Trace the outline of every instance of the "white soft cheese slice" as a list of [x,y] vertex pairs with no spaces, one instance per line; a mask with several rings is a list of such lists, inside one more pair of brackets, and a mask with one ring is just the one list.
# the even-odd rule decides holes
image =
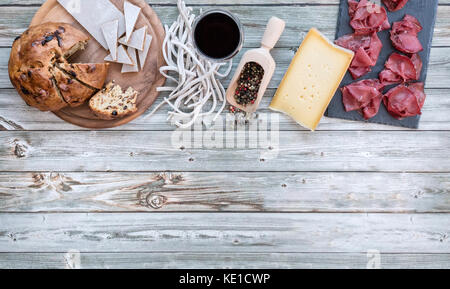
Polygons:
[[122,45],[121,44],[118,48],[117,55],[117,60],[113,60],[113,59],[110,53],[104,60],[106,60],[105,61],[121,63],[122,64],[134,65],[135,63],[132,59],[128,53]]
[[124,34],[126,30],[125,25],[125,18],[122,12],[113,4],[108,0],[58,0],[59,3],[89,32],[96,41],[100,43],[103,48],[107,50],[109,49],[107,42],[103,35],[101,27],[105,23],[115,20],[119,20],[118,31],[118,35]]
[[143,51],[138,51],[139,60],[141,68],[141,70],[144,68],[145,64],[150,48],[152,41],[152,36],[149,34],[147,34]]
[[315,130],[332,98],[339,86],[353,58],[354,54],[352,51],[344,49],[335,45],[327,39],[317,30],[313,28],[307,35],[297,52],[274,97],[270,107],[273,110],[282,112],[290,116],[301,125],[311,130]]
[[141,51],[144,49],[145,40],[147,32],[147,25],[143,27],[134,31],[129,41],[127,43],[126,40],[126,36],[125,36],[120,39],[119,40],[119,44],[120,43],[129,47],[131,47]]
[[124,9],[126,28],[126,42],[128,43],[134,30],[138,17],[140,13],[141,9],[140,7],[134,5],[127,1],[125,1],[124,4]]
[[117,60],[117,49],[118,43],[117,45],[118,37],[118,28],[119,22],[118,20],[114,20],[103,24],[101,28],[106,41],[107,42],[110,53],[114,61]]
[[127,50],[128,54],[131,58],[132,60],[135,64],[133,65],[123,64],[122,68],[121,73],[128,73],[135,72],[139,72],[139,68],[137,62],[136,49],[131,47],[128,47]]

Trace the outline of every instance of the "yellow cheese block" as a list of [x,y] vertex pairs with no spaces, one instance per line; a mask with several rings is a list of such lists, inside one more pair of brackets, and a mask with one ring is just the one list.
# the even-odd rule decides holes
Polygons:
[[353,52],[335,45],[323,36],[317,29],[313,28],[309,32],[297,52],[291,64],[278,89],[270,106],[272,110],[282,112],[290,116],[301,125],[309,129],[314,131],[318,125],[326,109],[339,86],[354,56]]

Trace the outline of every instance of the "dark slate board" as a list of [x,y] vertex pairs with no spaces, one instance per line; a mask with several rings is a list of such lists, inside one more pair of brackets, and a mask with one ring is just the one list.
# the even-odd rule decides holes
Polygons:
[[[387,11],[390,24],[391,23],[402,20],[405,14],[409,14],[417,18],[424,28],[419,34],[419,39],[425,50],[419,53],[423,63],[423,68],[420,81],[425,83],[428,68],[430,52],[436,17],[437,12],[438,0],[410,0],[402,10],[395,12],[391,12]],[[390,39],[390,30],[386,30],[378,33],[378,35],[383,44],[383,48],[378,59],[377,65],[373,67],[371,72],[355,81],[348,72],[341,83],[341,87],[363,79],[378,78],[378,74],[384,69],[384,65],[386,61],[393,52],[398,52],[392,45]],[[392,117],[387,111],[382,102],[378,115],[367,121],[369,122],[417,129],[419,126],[420,116],[406,118],[402,120],[398,120]],[[345,111],[342,100],[342,94],[339,88],[326,111],[326,116],[331,117],[366,122],[360,113],[356,111],[348,112]],[[348,13],[348,0],[341,0],[340,5],[336,39],[347,34],[353,33],[353,29],[349,25],[350,19]],[[385,91],[395,86],[388,86]],[[382,1],[375,1],[371,1],[378,4]]]

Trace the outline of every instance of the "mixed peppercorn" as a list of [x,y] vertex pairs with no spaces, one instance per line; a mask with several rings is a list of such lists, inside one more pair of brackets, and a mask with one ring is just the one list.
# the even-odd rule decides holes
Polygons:
[[231,114],[243,113],[243,111],[236,107],[230,105],[228,109]]
[[243,105],[254,104],[257,98],[259,90],[264,74],[264,69],[258,63],[254,62],[248,62],[244,67],[239,78],[235,95],[235,99],[238,104]]

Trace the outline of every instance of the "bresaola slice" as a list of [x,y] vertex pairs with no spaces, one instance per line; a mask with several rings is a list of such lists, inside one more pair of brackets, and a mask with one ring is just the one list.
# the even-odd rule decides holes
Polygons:
[[382,7],[367,0],[355,1],[357,0],[348,0],[350,21],[350,26],[355,30],[355,34],[360,34],[362,35],[389,29],[390,26],[385,8]]
[[402,20],[398,22],[394,22],[391,32],[391,40],[394,47],[398,50],[404,53],[409,54],[414,54],[419,52],[423,50],[423,47],[418,38],[418,33],[423,29],[420,23],[416,18],[412,16],[407,14]]
[[389,113],[395,118],[400,120],[407,117],[411,117],[416,116],[421,114],[421,110],[424,104],[426,97],[424,90],[424,84],[419,82],[408,85],[403,84],[396,87],[390,90],[384,95],[383,100],[386,107]]
[[385,69],[379,74],[379,78],[382,84],[385,86],[418,80],[420,77],[422,66],[422,62],[419,55],[415,53],[412,57],[408,57],[397,53],[392,53],[385,65]]
[[346,48],[355,52],[355,55],[349,70],[353,78],[357,79],[361,77],[371,71],[372,67],[376,65],[378,58],[382,48],[382,43],[375,32],[370,35],[358,35],[357,33],[345,35],[335,41],[336,44],[342,47]]
[[416,76],[415,80],[419,80],[420,78],[423,66],[423,64],[422,60],[419,55],[420,54],[413,54],[411,57],[411,61],[413,62],[416,72]]
[[422,109],[425,103],[426,97],[426,95],[424,91],[424,83],[420,82],[415,82],[417,83],[410,84],[408,87],[414,94],[416,96],[420,109]]
[[366,120],[371,118],[377,115],[383,98],[382,91],[384,87],[379,81],[378,79],[369,79],[365,80],[362,80],[346,86],[341,89],[343,97],[343,101],[346,112],[359,110]]
[[401,9],[406,5],[409,0],[383,0],[383,2],[390,12],[392,12],[397,11]]

